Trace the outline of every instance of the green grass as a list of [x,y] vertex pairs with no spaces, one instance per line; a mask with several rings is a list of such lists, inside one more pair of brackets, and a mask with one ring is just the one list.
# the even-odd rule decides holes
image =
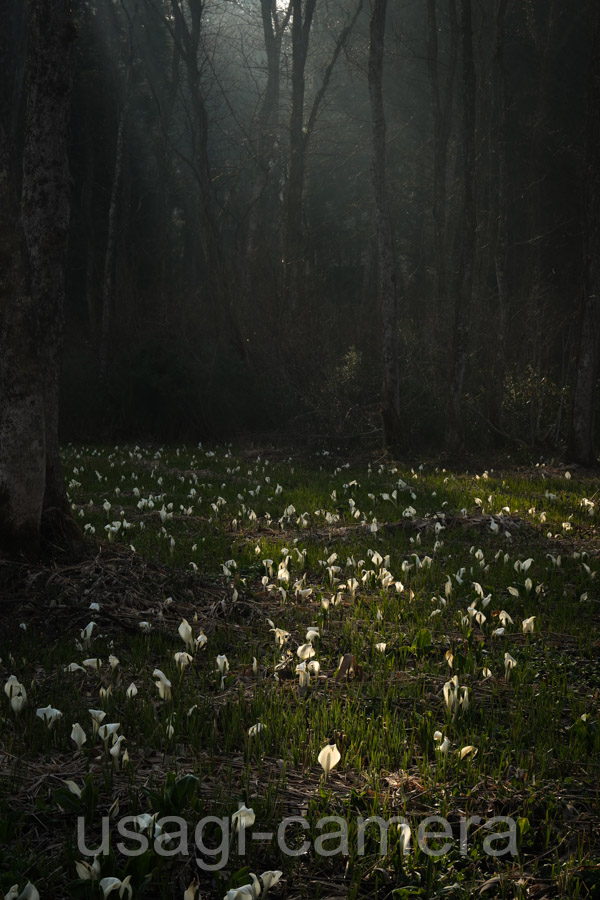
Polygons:
[[[0,710],[0,894],[31,881],[43,897],[102,897],[99,882],[77,878],[76,817],[85,815],[87,844],[99,843],[101,818],[113,807],[110,855],[101,857],[101,878],[130,876],[134,897],[179,898],[197,874],[202,898],[219,897],[250,880],[249,872],[283,871],[269,897],[471,897],[572,897],[600,895],[598,678],[599,674],[597,487],[592,479],[545,465],[474,473],[365,460],[357,464],[326,454],[234,451],[231,447],[69,447],[64,450],[64,471],[74,515],[90,535],[90,557],[81,563],[20,573],[0,649],[2,682],[14,674],[27,690],[27,705],[17,715],[3,693]],[[183,815],[191,830],[204,816],[230,817],[243,801],[257,816],[251,831],[275,832],[284,816],[304,816],[306,828],[295,836],[310,843],[307,853],[290,857],[272,841],[248,841],[243,857],[232,847],[225,865],[214,873],[198,872],[193,852],[164,857],[150,849],[134,859],[118,852],[114,801],[121,815]],[[472,824],[463,850],[456,838],[447,854],[433,858],[417,846],[417,826],[429,815],[445,816],[457,835],[461,816],[508,816],[515,822],[516,855],[490,856],[483,844],[489,832]],[[395,826],[384,856],[371,829],[362,855],[357,850],[358,816],[406,816],[413,831],[412,851],[403,856]],[[130,762],[115,762],[91,728],[90,708],[105,710],[107,722],[119,722]],[[328,857],[315,851],[321,817],[334,815],[348,822],[348,852]],[[320,671],[301,689],[296,671],[297,650],[313,625],[321,632],[313,644]],[[173,655],[186,649],[177,629],[183,618],[208,639],[182,672]],[[336,742],[342,758],[325,782],[317,757],[327,742]],[[469,702],[448,709],[442,689],[455,674]],[[171,699],[160,699],[153,672],[157,667],[172,682]],[[66,665],[100,657],[101,671],[65,672]],[[35,713],[49,704],[63,713],[51,729]],[[88,739],[79,753],[69,735],[77,721]],[[279,648],[268,619],[290,636]],[[81,630],[96,621],[89,647],[82,647]],[[226,654],[230,668],[222,675],[216,670],[216,655]],[[436,730],[451,742],[447,754],[437,751]],[[336,674],[342,657],[352,661],[352,672]],[[65,779],[84,790],[81,799],[68,791]],[[514,620],[497,635],[503,610]],[[521,621],[534,616],[534,632],[524,633]],[[247,730],[260,721],[266,728],[251,738]],[[505,653],[517,661],[507,678]],[[139,693],[126,696],[131,681]]]

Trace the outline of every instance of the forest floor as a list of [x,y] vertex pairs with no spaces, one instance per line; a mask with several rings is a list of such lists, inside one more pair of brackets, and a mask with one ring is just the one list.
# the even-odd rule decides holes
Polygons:
[[55,898],[288,898],[583,898],[600,896],[600,530],[600,480],[587,474],[546,465],[457,472],[430,463],[412,468],[384,459],[349,460],[332,454],[203,447],[67,446],[63,458],[73,513],[90,539],[86,558],[36,565],[0,563],[0,896]]

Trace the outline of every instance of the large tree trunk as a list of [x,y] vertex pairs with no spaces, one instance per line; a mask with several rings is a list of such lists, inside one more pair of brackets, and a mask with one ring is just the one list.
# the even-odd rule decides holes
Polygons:
[[584,292],[577,368],[575,376],[568,446],[569,459],[584,465],[593,465],[596,461],[593,438],[594,426],[595,389],[598,376],[600,359],[600,16],[597,18],[588,91],[587,140],[585,170],[586,207],[585,224],[585,267]]
[[67,143],[71,88],[71,51],[74,34],[69,0],[29,0],[29,22],[27,94],[21,211],[19,218],[15,172],[11,165],[5,107],[1,110],[0,137],[1,280],[0,381],[0,546],[6,551],[36,551],[44,525],[55,540],[75,528],[69,515],[60,465],[58,434],[58,385],[63,326],[64,270],[70,209]]
[[461,0],[461,22],[463,105],[462,139],[463,201],[459,232],[460,237],[459,263],[455,284],[455,305],[450,392],[446,433],[446,447],[454,453],[461,448],[464,442],[464,423],[463,404],[464,384],[469,352],[468,332],[473,285],[476,228],[474,188],[475,174],[475,107],[476,81],[473,48],[471,0]]
[[400,411],[399,368],[397,338],[397,276],[394,258],[392,229],[388,201],[386,161],[386,123],[384,110],[382,81],[387,0],[374,0],[370,26],[370,37],[368,71],[368,81],[372,120],[373,146],[372,179],[374,197],[378,252],[378,288],[382,325],[383,383],[382,411],[384,447],[397,448],[402,444],[402,425]]
[[0,126],[0,436],[0,551],[10,550],[30,541],[36,542],[39,535],[45,487],[44,405],[38,360],[37,314],[26,272],[25,255],[15,188],[16,180],[12,165],[5,127],[3,122]]

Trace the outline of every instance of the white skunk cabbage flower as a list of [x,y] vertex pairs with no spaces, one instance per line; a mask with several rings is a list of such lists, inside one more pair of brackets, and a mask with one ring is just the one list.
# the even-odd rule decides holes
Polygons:
[[132,898],[131,875],[128,875],[125,879],[121,880],[115,877],[107,877],[102,879],[99,884],[104,900],[115,891],[118,891],[119,898],[123,898],[126,894],[129,900]]
[[82,748],[83,744],[87,741],[87,737],[84,730],[79,723],[72,724],[72,729],[70,737],[76,745],[79,752]]
[[49,729],[58,719],[62,717],[62,712],[48,705],[46,708],[38,708],[36,711],[36,715],[46,723]]
[[158,679],[155,684],[158,689],[160,698],[168,702],[171,698],[171,691],[172,685],[170,681],[160,669],[156,668],[153,672],[153,677]]
[[336,744],[328,744],[319,752],[318,761],[324,771],[324,777],[326,781],[331,768],[332,769],[339,763],[341,756]]
[[507,652],[505,652],[504,656],[505,674],[505,678],[508,682],[511,670],[517,666],[517,661]]
[[256,817],[252,808],[249,808],[242,804],[235,813],[233,813],[231,818],[235,831],[249,827],[250,827],[254,824]]
[[192,629],[185,617],[180,624],[178,630],[180,636],[184,642],[188,650],[193,653],[195,646]]

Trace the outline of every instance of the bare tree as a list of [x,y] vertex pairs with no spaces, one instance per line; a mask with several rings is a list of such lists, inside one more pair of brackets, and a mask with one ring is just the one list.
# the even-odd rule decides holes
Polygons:
[[303,229],[302,225],[303,201],[306,155],[306,136],[304,132],[305,72],[310,35],[316,0],[306,0],[304,10],[302,0],[292,0],[292,68],[289,166],[285,205],[284,294],[289,305],[293,309],[298,306],[298,294],[302,269],[303,249]]
[[292,0],[283,13],[278,9],[276,0],[261,0],[261,15],[267,64],[266,81],[264,92],[252,130],[256,136],[255,161],[255,170],[252,187],[246,227],[244,260],[246,268],[247,292],[251,295],[252,264],[257,253],[257,242],[264,206],[261,202],[272,177],[272,170],[277,154],[281,73],[281,54],[283,37],[289,23],[292,11]]
[[324,72],[320,86],[315,95],[305,122],[305,72],[311,28],[315,10],[316,0],[306,0],[303,9],[303,0],[291,0],[292,10],[291,28],[292,40],[292,67],[289,164],[284,215],[284,295],[288,306],[291,310],[298,308],[304,265],[303,200],[307,151],[322,104],[338,59],[344,48],[362,9],[363,0],[359,0],[352,18],[339,33],[332,54]]

